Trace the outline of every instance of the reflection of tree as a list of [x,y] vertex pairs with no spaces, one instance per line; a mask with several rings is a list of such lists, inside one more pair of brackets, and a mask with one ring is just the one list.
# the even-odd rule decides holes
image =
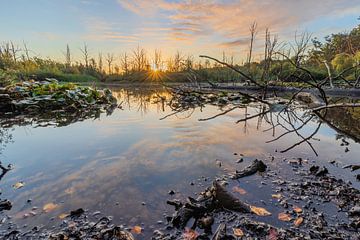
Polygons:
[[38,113],[28,113],[18,114],[14,116],[13,115],[3,116],[0,117],[0,126],[7,128],[14,126],[22,126],[31,125],[34,127],[42,127],[53,126],[60,127],[65,126],[81,121],[88,119],[95,119],[100,118],[102,113],[106,113],[107,115],[111,115],[116,107],[117,106],[111,106],[101,109],[97,108],[84,110],[75,109],[72,111],[66,110],[68,111],[60,110],[49,111]]
[[13,137],[11,133],[9,132],[13,129],[11,128],[4,128],[0,127],[0,155],[7,145],[8,144],[12,142]]
[[[206,118],[199,119],[199,121],[207,121],[212,120],[238,109],[244,109],[244,117],[236,121],[236,123],[244,123],[243,127],[246,134],[248,122],[253,119],[257,119],[256,129],[259,130],[264,121],[271,126],[263,132],[272,131],[273,139],[266,142],[269,143],[277,141],[287,136],[291,136],[296,141],[280,152],[286,152],[303,144],[307,144],[317,157],[318,153],[313,145],[313,141],[319,141],[315,137],[319,131],[323,123],[326,123],[340,134],[348,136],[359,143],[360,129],[359,121],[358,121],[360,113],[358,109],[340,108],[327,109],[317,112],[299,110],[297,106],[286,104],[274,104],[268,105],[264,103],[254,104],[258,107],[251,107],[247,104],[233,104],[218,106],[221,112]],[[195,95],[189,96],[178,96],[170,101],[169,106],[174,106],[171,113],[161,119],[182,113],[192,113],[194,109],[203,107],[207,100],[201,94]],[[276,134],[280,128],[279,135]]]
[[330,127],[336,131],[340,136],[345,136],[350,138],[354,141],[360,143],[360,108],[337,108],[335,109],[327,109],[326,113],[326,117],[324,117],[324,111],[317,113],[317,116]]
[[141,87],[139,88],[129,88],[113,89],[112,91],[114,95],[121,104],[123,109],[127,108],[128,109],[135,109],[143,115],[147,114],[150,108],[150,105],[156,105],[157,112],[165,112],[165,103],[166,99],[170,96],[168,92],[162,88],[153,88],[155,87],[147,88]]

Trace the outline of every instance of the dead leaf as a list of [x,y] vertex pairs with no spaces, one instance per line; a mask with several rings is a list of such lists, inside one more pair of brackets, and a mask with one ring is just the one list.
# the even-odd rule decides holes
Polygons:
[[250,206],[251,212],[252,212],[259,216],[268,216],[272,214],[269,212],[264,208],[252,206]]
[[23,187],[24,187],[24,183],[22,182],[18,182],[14,184],[13,187],[15,189],[19,189]]
[[285,213],[279,213],[278,215],[278,219],[282,221],[286,221],[287,222],[292,220],[290,219],[292,219],[290,215]]
[[195,230],[188,228],[186,228],[185,231],[182,236],[183,237],[182,240],[195,240],[198,236],[199,235]]
[[236,237],[240,237],[244,236],[244,235],[243,231],[239,228],[233,228],[233,232]]
[[242,195],[243,195],[247,193],[245,189],[244,191],[244,189],[237,186],[236,186],[232,188],[233,192],[236,192]]
[[272,194],[272,198],[279,199],[283,196],[280,194]]
[[62,220],[63,219],[64,219],[69,216],[69,214],[63,213],[59,215],[58,218]]
[[278,233],[276,229],[272,228],[269,230],[268,239],[269,240],[277,240],[278,238]]
[[142,230],[143,229],[139,226],[135,226],[132,228],[132,232],[136,234],[141,234]]
[[300,218],[295,219],[294,224],[296,227],[300,226],[303,222],[304,218],[303,220],[303,217],[298,217]]
[[51,211],[52,211],[58,207],[58,204],[50,203],[48,203],[44,205],[43,210],[43,211],[47,213]]
[[303,210],[299,207],[298,206],[294,206],[293,208],[294,212],[298,213],[302,213]]

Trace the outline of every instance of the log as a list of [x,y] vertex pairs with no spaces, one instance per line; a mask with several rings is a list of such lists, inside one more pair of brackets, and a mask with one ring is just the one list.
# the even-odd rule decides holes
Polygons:
[[215,199],[220,206],[226,209],[233,211],[246,213],[250,213],[250,206],[247,204],[242,202],[237,198],[234,196],[217,182],[215,180],[213,184]]

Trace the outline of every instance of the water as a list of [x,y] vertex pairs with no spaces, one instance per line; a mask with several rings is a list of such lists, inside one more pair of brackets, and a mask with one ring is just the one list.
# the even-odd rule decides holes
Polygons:
[[[4,164],[14,164],[14,169],[7,173],[1,181],[2,198],[10,199],[14,207],[7,214],[13,217],[14,222],[30,227],[41,224],[50,227],[60,222],[59,215],[78,208],[88,209],[92,212],[99,211],[103,214],[114,216],[114,223],[130,226],[141,225],[145,230],[141,237],[146,238],[159,220],[165,221],[163,213],[172,214],[173,208],[166,205],[166,200],[173,197],[181,199],[200,191],[209,186],[214,178],[246,166],[255,158],[261,159],[285,177],[293,177],[288,163],[284,159],[298,158],[307,159],[310,164],[326,165],[332,174],[353,182],[355,187],[359,188],[359,184],[355,179],[355,173],[340,167],[347,164],[359,163],[358,158],[360,151],[359,144],[347,137],[350,151],[346,152],[338,133],[326,124],[322,124],[311,143],[318,156],[305,142],[284,153],[280,152],[302,139],[294,133],[286,135],[278,140],[270,143],[265,142],[274,138],[271,126],[265,119],[254,118],[246,122],[234,123],[246,114],[253,114],[259,110],[256,106],[237,109],[227,114],[208,121],[198,121],[198,119],[210,117],[221,112],[218,106],[210,106],[174,115],[161,119],[171,113],[169,107],[154,100],[157,94],[170,98],[169,94],[163,89],[127,89],[113,88],[114,94],[122,104],[123,109],[117,109],[110,115],[102,114],[99,119],[89,119],[62,127],[53,127],[15,126],[8,130],[12,137],[13,142],[5,145],[0,156]],[[261,176],[254,175],[238,184],[248,192],[241,198],[252,204],[260,204],[260,200],[271,201],[272,186],[260,186]],[[305,136],[311,134],[318,127],[318,118],[314,118],[299,131]],[[56,203],[56,208],[46,214],[41,210],[46,203]],[[39,208],[37,216],[24,217],[34,206]],[[276,225],[282,225],[275,216],[265,220]],[[17,182],[24,182],[25,186],[19,189],[11,187]],[[244,163],[235,163],[241,156],[233,153],[244,154]],[[278,136],[285,131],[277,126],[275,136]],[[339,167],[329,164],[329,160],[336,160]],[[267,208],[272,211],[276,211],[276,207],[270,204]],[[171,190],[178,192],[172,197],[167,193]],[[299,109],[298,116],[302,116],[303,112]],[[27,203],[27,199],[32,199],[32,203]],[[218,166],[219,160],[223,166]]]

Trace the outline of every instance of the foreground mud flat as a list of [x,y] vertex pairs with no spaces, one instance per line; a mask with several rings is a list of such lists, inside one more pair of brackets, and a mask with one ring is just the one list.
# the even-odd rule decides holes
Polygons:
[[[203,239],[221,240],[232,239],[359,239],[360,217],[360,191],[354,188],[350,184],[331,176],[326,168],[303,163],[301,159],[289,161],[296,176],[291,179],[285,179],[260,160],[254,160],[248,167],[226,174],[212,182],[206,181],[209,185],[203,192],[185,199],[170,199],[166,202],[176,208],[174,212],[166,217],[166,222],[161,229],[154,229],[152,239],[184,239],[188,240]],[[62,216],[62,223],[49,229],[38,226],[29,231],[24,231],[9,219],[3,219],[2,224],[7,226],[8,230],[0,232],[0,236],[6,239],[114,239],[129,240],[141,237],[143,226],[128,227],[117,223],[112,223],[112,216],[103,216],[99,213],[94,214],[82,209],[78,209]],[[268,208],[272,203],[264,201],[256,201],[256,204],[241,199],[244,190],[235,185],[252,175],[258,175],[262,180],[258,183],[265,188],[270,188],[273,193],[271,196],[278,210],[272,213]],[[276,226],[265,222],[268,217],[276,217],[282,224]],[[170,191],[168,195],[172,196],[174,192]],[[333,208],[334,212],[325,210]]]

